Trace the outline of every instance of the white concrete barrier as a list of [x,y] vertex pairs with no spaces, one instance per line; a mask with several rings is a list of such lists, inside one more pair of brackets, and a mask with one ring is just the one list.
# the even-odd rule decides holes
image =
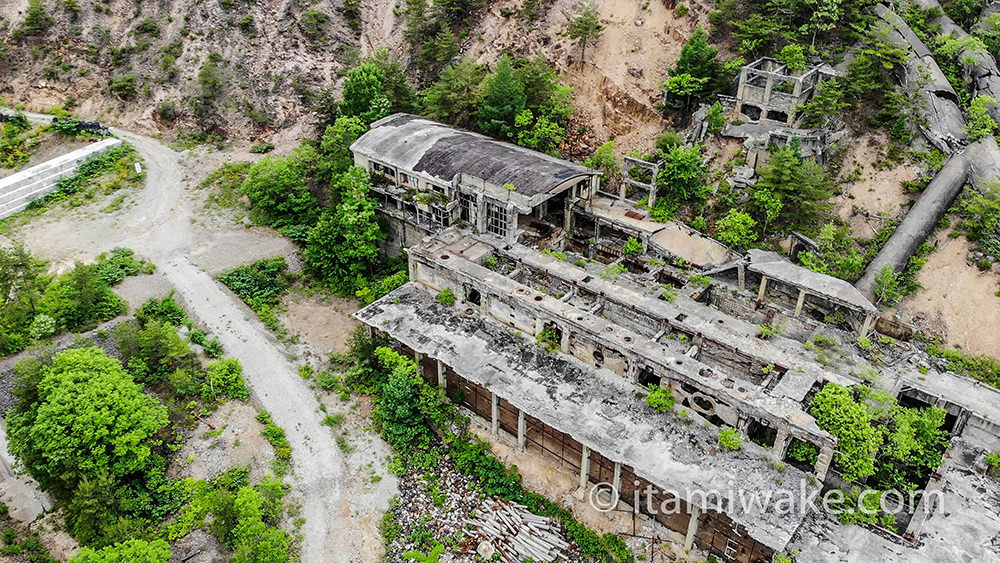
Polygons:
[[59,179],[74,174],[81,163],[89,158],[121,144],[121,140],[108,138],[19,172],[0,180],[0,220],[23,210],[34,200],[54,191]]

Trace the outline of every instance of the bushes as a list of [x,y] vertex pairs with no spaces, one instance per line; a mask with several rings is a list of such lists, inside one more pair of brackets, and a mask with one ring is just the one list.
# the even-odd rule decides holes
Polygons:
[[252,265],[241,266],[228,271],[219,277],[219,281],[228,287],[256,311],[258,307],[276,305],[281,295],[289,288],[285,276],[287,265],[283,257],[256,260]]
[[111,78],[108,89],[113,94],[124,100],[130,100],[134,98],[137,92],[137,78],[131,74],[117,76]]
[[266,411],[260,411],[256,417],[257,421],[265,425],[261,433],[275,449],[277,461],[286,462],[290,462],[292,449],[288,443],[284,429],[274,424],[268,412]]
[[385,295],[407,283],[409,281],[408,272],[404,270],[386,276],[367,283],[355,292],[361,306],[367,306]]
[[299,23],[305,36],[312,42],[317,42],[325,40],[325,29],[331,17],[324,12],[314,9],[308,9],[302,13]]
[[13,32],[14,37],[35,36],[42,35],[53,25],[54,21],[47,13],[42,4],[41,0],[29,0],[25,18]]
[[447,306],[451,306],[455,304],[456,300],[455,296],[450,288],[446,288],[438,293],[436,298],[440,304]]
[[308,169],[305,160],[306,153],[300,152],[285,158],[266,158],[251,166],[240,188],[255,208],[261,212],[266,223],[276,228],[300,224],[312,224],[315,220],[318,203],[309,191],[306,180]]
[[646,396],[645,400],[646,404],[658,412],[665,413],[673,409],[676,400],[669,388],[665,388],[658,385],[650,385],[649,388],[650,393]]
[[718,437],[718,443],[724,448],[728,450],[735,451],[740,449],[742,445],[742,438],[736,429],[732,427],[727,427],[720,430]]
[[202,387],[203,398],[210,403],[216,401],[220,395],[230,399],[248,400],[249,392],[242,379],[242,366],[236,359],[227,358],[209,364],[206,373],[206,379],[207,385]]

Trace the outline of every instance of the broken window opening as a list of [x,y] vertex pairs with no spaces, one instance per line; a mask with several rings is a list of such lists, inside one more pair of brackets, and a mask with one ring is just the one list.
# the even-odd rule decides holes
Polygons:
[[662,378],[655,373],[653,369],[647,366],[641,369],[638,375],[638,382],[643,388],[652,385],[657,387],[661,385]]
[[486,204],[486,231],[503,238],[507,238],[509,229],[506,209],[497,203],[487,199]]
[[470,288],[467,293],[467,301],[471,304],[478,306],[482,305],[481,304],[481,295],[479,291],[475,288]]
[[777,435],[777,429],[770,426],[763,421],[751,420],[747,430],[747,437],[753,442],[765,448],[770,448],[774,445]]
[[753,105],[743,105],[741,109],[741,113],[747,117],[752,121],[757,121],[761,118],[762,112],[761,108]]
[[767,119],[770,120],[785,123],[788,121],[788,114],[784,112],[780,111],[772,110],[767,111]]

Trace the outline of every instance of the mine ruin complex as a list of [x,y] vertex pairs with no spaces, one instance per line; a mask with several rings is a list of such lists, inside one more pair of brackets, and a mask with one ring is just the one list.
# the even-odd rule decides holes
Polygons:
[[[621,510],[632,511],[632,499],[642,495],[640,510],[673,502],[683,507],[678,513],[640,515],[655,520],[686,547],[696,546],[727,562],[770,562],[775,553],[798,550],[797,561],[932,562],[961,560],[965,539],[993,537],[1000,528],[999,500],[981,495],[985,453],[1000,446],[1000,390],[947,371],[945,366],[910,344],[877,365],[867,361],[853,343],[879,330],[905,339],[905,329],[884,318],[864,293],[845,281],[804,269],[778,253],[755,250],[741,255],[679,222],[655,223],[635,201],[655,197],[655,187],[634,180],[602,184],[600,173],[576,164],[408,114],[394,114],[379,121],[352,146],[356,165],[371,173],[380,213],[389,225],[387,252],[407,248],[410,282],[355,314],[358,319],[417,361],[422,378],[440,386],[498,440],[551,461],[579,478],[580,499],[597,483],[610,483],[619,494]],[[919,504],[900,516],[896,528],[844,526],[828,515],[807,510],[800,504],[787,511],[689,497],[692,490],[777,492],[790,489],[810,495],[830,487],[847,487],[833,463],[838,442],[807,412],[811,398],[827,381],[849,386],[862,384],[861,372],[873,369],[901,405],[944,407],[950,443],[943,465],[927,482]],[[746,68],[740,85],[756,92],[762,120],[792,120],[774,107],[771,61]],[[651,384],[670,389],[685,416],[654,413],[642,399]],[[746,440],[739,452],[719,452],[715,427],[734,426]],[[820,361],[808,344],[818,334],[837,342],[838,362]],[[788,457],[789,448],[805,444],[816,452],[814,465]],[[821,70],[794,78],[793,97],[824,75]],[[642,254],[627,256],[622,247],[630,238],[642,242]],[[758,325],[781,326],[778,336],[760,338]],[[456,295],[454,306],[442,305],[435,296],[446,289]],[[974,548],[996,557],[996,542]],[[565,261],[566,251],[588,259]],[[636,160],[630,166],[657,166]],[[835,327],[823,319],[843,319]]]

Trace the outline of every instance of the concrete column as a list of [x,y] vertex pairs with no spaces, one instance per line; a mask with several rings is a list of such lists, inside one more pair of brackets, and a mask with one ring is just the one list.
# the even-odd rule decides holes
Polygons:
[[579,492],[581,493],[585,492],[588,480],[590,465],[590,448],[584,445],[582,449],[581,464],[579,483]]
[[771,451],[779,460],[783,460],[789,443],[789,434],[787,426],[781,425],[777,430],[777,434],[773,445]]
[[485,232],[486,228],[485,197],[482,193],[477,193],[475,201],[476,205],[475,212],[475,216],[472,222],[478,230],[480,232]]
[[737,266],[738,280],[738,288],[741,292],[745,289],[745,268],[742,262],[738,262]]
[[566,232],[571,232],[573,225],[573,214],[571,201],[571,197],[566,197],[564,204],[564,222],[563,227]]
[[423,356],[421,353],[414,351],[414,357],[416,364],[417,370],[416,368],[417,376],[418,374],[422,379],[424,375],[423,363],[422,362]]
[[620,462],[615,462],[614,467],[614,472],[612,486],[615,491],[620,495],[621,489],[621,482],[622,466]]
[[762,276],[761,282],[759,288],[757,300],[762,302],[766,293],[766,288],[768,280],[767,276]]
[[800,289],[800,291],[796,305],[795,311],[794,313],[794,317],[799,317],[803,308],[805,298],[807,293],[804,289]]
[[623,181],[620,186],[619,195],[619,199],[621,200],[625,200],[626,198],[628,184],[627,183]]
[[695,538],[698,528],[698,521],[701,511],[701,509],[696,505],[691,505],[691,514],[688,525],[687,533],[685,538],[684,549],[689,550],[693,547]]
[[648,252],[649,240],[649,234],[647,233],[642,233],[641,236],[641,240],[643,247],[643,253],[644,253]]
[[518,445],[518,449],[523,452],[526,448],[526,417],[523,410],[519,410],[518,415],[518,435],[517,439]]
[[647,205],[648,208],[652,208],[655,204],[657,199],[657,186],[656,181],[657,175],[657,171],[654,171],[653,176],[653,181],[651,184]]
[[560,351],[565,354],[568,354],[569,352],[570,332],[568,328],[564,328],[561,333],[560,346]]
[[447,381],[446,368],[441,360],[437,360],[437,378],[439,387],[443,389],[447,389]]
[[499,402],[500,398],[495,393],[491,393],[492,404],[491,413],[491,432],[493,436],[497,436],[499,431],[500,406]]
[[874,314],[868,313],[865,317],[863,324],[859,332],[859,336],[866,336],[871,329],[872,324],[874,320]]
[[819,481],[824,481],[832,461],[834,453],[834,446],[824,446],[826,447],[821,447],[816,464],[814,469]]

